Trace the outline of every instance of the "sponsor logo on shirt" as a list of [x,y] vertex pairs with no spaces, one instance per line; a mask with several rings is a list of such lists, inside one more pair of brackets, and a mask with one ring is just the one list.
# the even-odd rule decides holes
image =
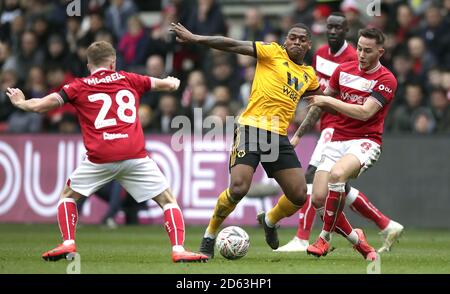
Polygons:
[[382,84],[381,83],[378,87],[379,90],[382,91],[386,91],[388,93],[392,93],[392,89]]
[[109,133],[105,132],[103,134],[103,139],[106,140],[112,140],[126,138],[130,137],[127,135],[129,134],[124,134],[116,133],[118,134],[113,133]]

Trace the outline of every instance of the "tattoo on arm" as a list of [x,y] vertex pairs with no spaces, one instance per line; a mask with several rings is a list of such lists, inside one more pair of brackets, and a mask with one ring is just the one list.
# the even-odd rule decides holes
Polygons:
[[197,43],[216,49],[236,53],[246,55],[255,56],[253,44],[251,41],[241,41],[221,36],[201,36]]
[[336,96],[338,92],[329,87],[327,87],[324,91],[324,95],[327,96],[332,96],[332,97]]
[[308,112],[305,118],[298,129],[297,130],[295,134],[295,136],[301,137],[314,126],[319,119],[322,113],[322,109],[321,108],[316,106],[312,106],[310,110]]

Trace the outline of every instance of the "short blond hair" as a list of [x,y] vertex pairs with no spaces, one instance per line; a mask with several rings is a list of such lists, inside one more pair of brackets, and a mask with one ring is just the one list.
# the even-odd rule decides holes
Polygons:
[[103,65],[103,64],[111,61],[111,59],[116,57],[116,51],[113,46],[109,43],[105,41],[99,41],[92,43],[87,49],[87,57],[88,63],[97,66]]

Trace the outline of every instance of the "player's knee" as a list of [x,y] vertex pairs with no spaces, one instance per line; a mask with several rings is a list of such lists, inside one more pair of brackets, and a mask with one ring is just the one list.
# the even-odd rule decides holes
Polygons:
[[232,198],[236,200],[239,200],[243,198],[247,193],[249,189],[250,185],[250,183],[247,183],[245,180],[241,179],[234,179],[231,181],[230,188],[230,193]]
[[332,183],[342,182],[345,181],[345,170],[341,167],[333,167],[330,172],[330,176],[329,181]]
[[293,190],[288,192],[289,193],[285,193],[286,197],[293,203],[298,206],[304,206],[302,205],[306,202],[307,196],[307,190],[306,186],[301,185],[303,186],[298,186],[293,188]]
[[315,174],[317,167],[313,166],[314,165],[309,165],[307,170],[305,174],[306,183],[308,184],[312,184],[314,179]]
[[319,208],[324,207],[325,205],[326,195],[323,193],[314,193],[314,190],[311,196],[311,201],[313,205],[316,209]]

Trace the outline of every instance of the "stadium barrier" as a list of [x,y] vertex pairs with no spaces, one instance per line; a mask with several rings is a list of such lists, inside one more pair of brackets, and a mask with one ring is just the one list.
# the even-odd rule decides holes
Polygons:
[[[440,137],[406,137],[387,137],[384,143],[382,157],[376,165],[351,184],[365,192],[371,201],[387,215],[408,226],[423,227],[441,227],[450,228],[450,221],[446,211],[450,204],[450,158],[449,154],[450,138]],[[35,223],[52,223],[56,221],[56,205],[61,191],[69,175],[84,158],[85,150],[80,136],[42,135],[2,135],[0,139],[0,222]],[[150,155],[157,163],[170,182],[172,190],[184,212],[186,224],[207,224],[215,204],[217,195],[228,185],[228,162],[230,146],[226,146],[227,140],[206,141],[200,138],[185,143],[180,151],[175,151],[171,146],[171,137],[162,135],[147,135],[146,145]],[[277,197],[245,199],[227,220],[227,224],[256,225],[255,215],[261,210],[267,210],[275,204]],[[81,221],[85,223],[98,223],[106,210],[108,204],[95,197],[90,197],[81,214]],[[316,136],[306,136],[296,149],[303,167],[307,166],[316,142]],[[160,223],[162,211],[150,200],[146,209],[139,212],[140,222],[145,223]],[[259,167],[255,175],[255,182],[273,183]],[[297,214],[283,221],[282,225],[296,225],[298,218]],[[366,225],[364,221],[349,212],[354,225]]]

